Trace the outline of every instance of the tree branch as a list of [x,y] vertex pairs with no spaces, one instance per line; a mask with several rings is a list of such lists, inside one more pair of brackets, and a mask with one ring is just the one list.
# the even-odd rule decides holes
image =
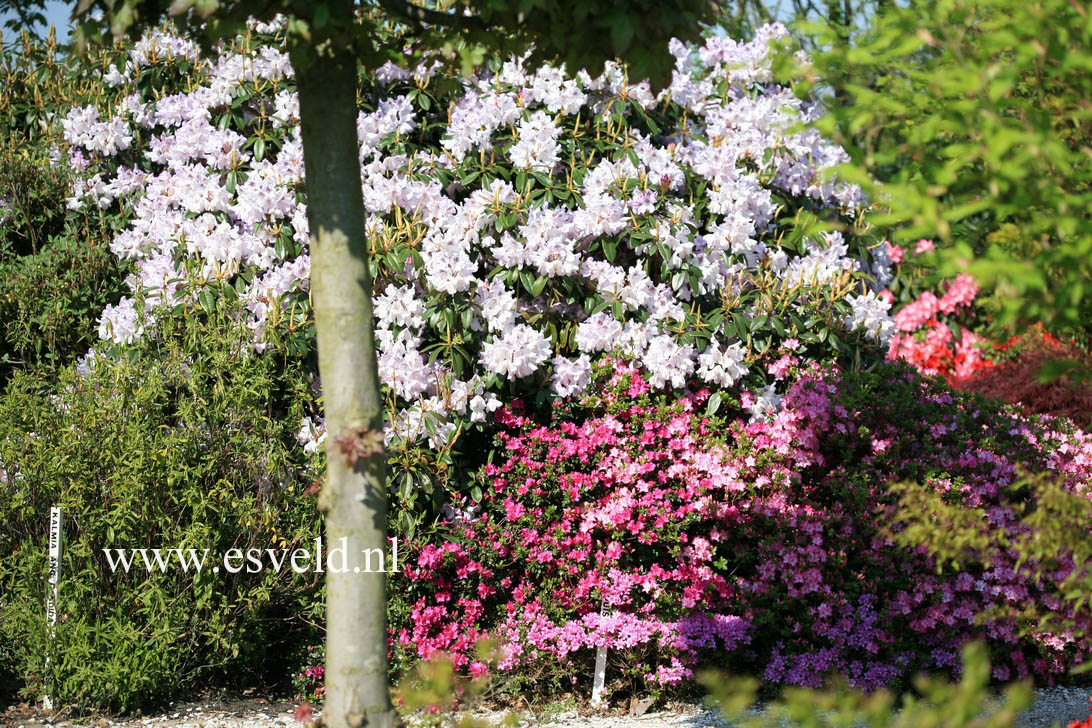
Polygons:
[[389,12],[416,21],[435,25],[463,30],[488,30],[489,26],[476,16],[468,16],[446,13],[433,10],[416,5],[406,0],[378,0],[379,5]]
[[0,12],[13,13],[15,17],[8,18],[4,23],[5,27],[17,32],[25,29],[31,32],[34,26],[39,24],[46,25],[46,16],[40,11],[44,10],[44,0],[0,0]]

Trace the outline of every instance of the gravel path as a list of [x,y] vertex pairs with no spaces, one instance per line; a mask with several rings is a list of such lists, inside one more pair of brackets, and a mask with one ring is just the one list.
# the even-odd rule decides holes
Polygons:
[[[291,703],[244,699],[239,701],[215,703],[186,703],[154,716],[121,720],[98,719],[50,721],[35,711],[24,708],[12,708],[0,713],[0,725],[10,728],[46,728],[52,726],[59,728],[303,728],[303,724],[295,719],[296,706]],[[530,726],[549,726],[555,728],[718,728],[730,726],[716,712],[695,706],[677,706],[669,711],[651,712],[641,716],[615,714],[599,715],[582,715],[575,711],[562,712],[540,717],[522,715],[518,724],[522,728]],[[1021,728],[1048,728],[1057,724],[1064,728],[1072,721],[1089,717],[1089,690],[1085,688],[1043,688],[1035,690],[1035,703],[1017,724]],[[475,715],[498,726],[508,714],[499,712]]]

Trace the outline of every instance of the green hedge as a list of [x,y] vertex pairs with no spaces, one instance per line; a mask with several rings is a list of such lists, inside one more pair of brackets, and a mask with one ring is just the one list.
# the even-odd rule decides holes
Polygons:
[[[0,401],[0,467],[6,470],[0,513],[0,644],[10,645],[15,670],[26,682],[25,697],[34,697],[48,679],[59,703],[122,710],[181,693],[210,677],[245,684],[285,674],[278,660],[301,638],[312,639],[322,601],[321,574],[187,572],[175,566],[165,572],[111,573],[102,549],[151,547],[210,548],[210,561],[232,547],[280,548],[307,544],[319,534],[320,521],[312,498],[301,493],[314,476],[294,435],[312,393],[298,367],[287,367],[274,356],[247,355],[250,334],[217,315],[212,324],[194,324],[190,316],[164,317],[155,340],[119,363],[97,365],[83,378],[69,367],[56,384],[18,371]],[[53,663],[46,670],[47,632],[44,612],[47,522],[51,504],[64,508],[66,541]]]
[[10,258],[0,263],[0,386],[10,379],[15,369],[31,370],[56,369],[75,360],[98,342],[98,316],[108,303],[116,303],[122,292],[125,269],[102,241],[104,236],[83,236],[72,230],[73,234],[56,237],[36,254]]

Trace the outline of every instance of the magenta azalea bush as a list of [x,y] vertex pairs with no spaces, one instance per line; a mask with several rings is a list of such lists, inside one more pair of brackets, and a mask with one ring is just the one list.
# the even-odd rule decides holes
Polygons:
[[886,486],[893,479],[917,479],[969,506],[985,507],[998,525],[1014,520],[1015,492],[1008,489],[1022,470],[1058,473],[1073,488],[1087,493],[1092,479],[1092,438],[1060,421],[1029,418],[980,398],[959,394],[903,365],[883,365],[869,374],[799,369],[773,417],[748,420],[743,401],[723,402],[719,416],[709,416],[710,389],[699,389],[677,399],[656,395],[640,371],[616,360],[599,369],[596,394],[577,404],[556,406],[549,421],[535,421],[516,404],[498,413],[505,429],[497,438],[501,457],[483,470],[481,503],[456,515],[448,541],[423,545],[393,591],[405,595],[392,616],[392,652],[403,660],[451,654],[457,664],[475,675],[488,669],[474,660],[473,644],[486,637],[500,641],[499,670],[533,669],[589,676],[595,647],[606,646],[629,674],[652,685],[688,682],[698,665],[713,662],[760,672],[768,682],[815,686],[836,672],[867,688],[890,684],[914,672],[957,667],[961,645],[974,638],[987,640],[998,680],[1033,674],[1049,678],[1086,658],[1092,645],[1085,630],[1064,634],[1036,631],[1013,617],[998,617],[979,625],[975,616],[990,607],[1044,598],[1028,568],[1011,563],[941,574],[923,553],[900,549],[882,533],[895,500]]

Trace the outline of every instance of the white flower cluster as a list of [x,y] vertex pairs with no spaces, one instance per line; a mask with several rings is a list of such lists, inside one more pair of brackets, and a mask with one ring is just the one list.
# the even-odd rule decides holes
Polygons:
[[135,72],[141,68],[181,60],[197,63],[200,57],[199,47],[193,41],[164,33],[159,30],[153,30],[136,42],[130,50],[124,68],[120,70],[112,63],[103,78],[108,85],[115,87],[121,86],[131,81]]
[[252,18],[247,20],[247,28],[260,35],[274,35],[287,28],[288,18],[284,15],[279,13],[266,23]]
[[125,119],[119,116],[105,121],[100,121],[98,109],[92,106],[72,108],[62,122],[63,137],[68,144],[108,156],[128,148],[132,141],[131,130]]
[[325,421],[320,417],[313,421],[311,417],[305,417],[296,436],[297,440],[308,454],[314,454],[324,445],[327,436]]
[[108,304],[100,318],[100,324],[98,332],[100,337],[118,344],[126,344],[131,343],[141,336],[144,330],[144,325],[140,320],[140,315],[136,308],[133,300],[129,298],[123,298],[116,306]]
[[887,343],[895,333],[894,323],[889,313],[890,301],[880,297],[870,290],[860,295],[852,295],[847,299],[851,307],[851,312],[846,318],[846,325],[853,330],[864,330],[871,338]]
[[509,379],[521,379],[534,373],[550,356],[550,343],[541,332],[525,324],[518,324],[509,328],[500,337],[486,343],[481,354],[482,365],[488,371]]
[[[617,350],[643,368],[654,387],[682,387],[695,377],[720,388],[738,385],[754,369],[734,331],[720,326],[698,345],[679,339],[692,311],[763,286],[819,287],[866,273],[883,285],[892,273],[880,246],[871,253],[836,232],[808,242],[802,255],[781,247],[770,233],[779,213],[775,191],[854,217],[863,201],[858,187],[826,179],[823,170],[845,160],[845,151],[811,131],[792,131],[797,122],[818,112],[789,91],[770,84],[768,44],[786,30],[773,24],[745,43],[715,36],[698,50],[672,42],[677,64],[671,87],[654,97],[646,82],[631,84],[620,66],[610,63],[599,78],[547,66],[528,72],[519,58],[466,83],[465,93],[452,104],[441,140],[413,147],[405,141],[424,123],[410,98],[392,93],[358,115],[359,156],[369,239],[383,241],[412,239],[413,254],[378,284],[375,308],[380,377],[398,402],[387,426],[388,441],[420,438],[442,448],[462,424],[485,421],[509,383],[576,397],[589,385],[594,356]],[[110,247],[137,265],[131,284],[147,305],[195,294],[204,281],[249,279],[241,296],[260,351],[268,319],[308,287],[306,207],[299,192],[303,169],[296,97],[286,54],[270,46],[200,62],[189,47],[152,35],[130,55],[134,67],[181,57],[200,67],[203,81],[185,93],[145,99],[133,95],[112,122],[100,122],[95,109],[74,109],[64,123],[68,144],[102,158],[129,147],[133,124],[150,130],[139,167],[88,176],[81,194],[99,206],[124,198],[135,214]],[[610,109],[637,120],[635,109],[654,109],[687,111],[690,127],[649,134],[636,122],[618,130],[618,154],[588,156],[573,125]],[[212,124],[244,84],[275,80],[262,111],[283,137],[276,151],[260,159],[245,135]],[[841,301],[848,326],[881,341],[891,334],[886,304],[859,284]],[[142,334],[132,298],[103,313],[100,335],[116,343],[129,343]],[[433,355],[444,312],[457,312],[456,329],[471,360],[460,378],[450,359]],[[425,82],[437,69],[430,63],[414,71],[385,66],[376,74],[381,83]],[[521,175],[468,174],[491,155]],[[318,447],[319,426],[307,421],[300,434],[307,447]],[[771,388],[758,398],[756,417],[777,405],[777,394]],[[592,292],[597,305],[544,292],[561,290]],[[287,257],[276,251],[286,237],[304,249]],[[557,195],[532,195],[548,176]],[[802,296],[796,305],[803,311],[822,296]],[[277,22],[254,30],[278,32]],[[200,281],[183,285],[195,269]]]
[[518,126],[518,141],[509,149],[509,157],[515,167],[541,172],[550,173],[559,161],[559,152],[558,139],[562,130],[554,124],[550,116],[544,110],[532,113],[529,118],[521,120]]
[[730,387],[745,376],[749,369],[744,363],[746,354],[740,342],[736,342],[722,349],[714,346],[709,347],[699,356],[699,364],[698,375],[706,381],[725,388]]

